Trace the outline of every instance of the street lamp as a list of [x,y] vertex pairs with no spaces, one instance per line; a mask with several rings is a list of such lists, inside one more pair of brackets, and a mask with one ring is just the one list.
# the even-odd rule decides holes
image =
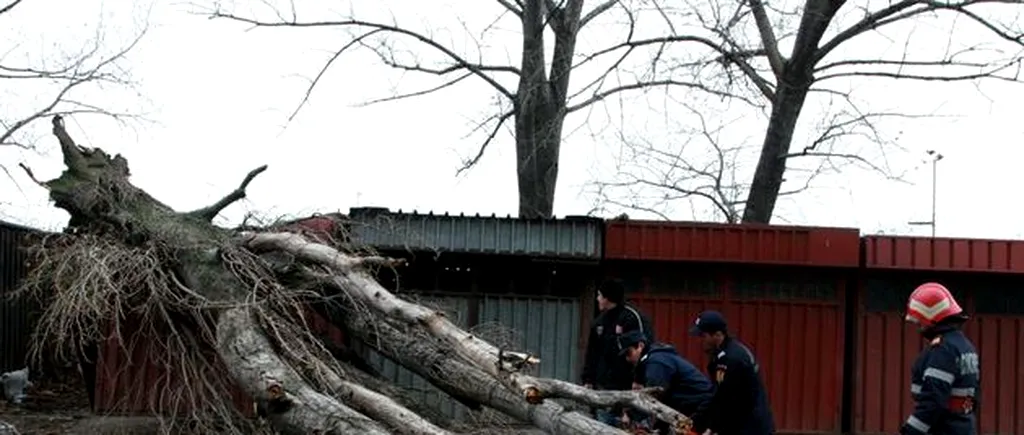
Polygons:
[[916,221],[908,222],[909,225],[925,225],[931,227],[931,236],[933,239],[936,235],[936,212],[937,190],[937,163],[945,157],[941,154],[934,150],[928,150],[927,153],[931,158],[932,162],[932,191],[931,214],[931,221]]

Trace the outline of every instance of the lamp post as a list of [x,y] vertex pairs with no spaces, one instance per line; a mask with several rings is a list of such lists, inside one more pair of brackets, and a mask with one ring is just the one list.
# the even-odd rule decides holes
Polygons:
[[931,236],[932,238],[936,237],[936,213],[937,191],[937,163],[945,157],[941,154],[934,150],[928,150],[927,153],[931,158],[932,166],[932,190],[931,213],[931,221],[916,221],[908,222],[909,225],[926,225],[931,227]]

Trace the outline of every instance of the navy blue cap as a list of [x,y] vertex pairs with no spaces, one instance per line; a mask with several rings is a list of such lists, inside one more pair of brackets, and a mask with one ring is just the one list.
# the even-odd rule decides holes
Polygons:
[[626,351],[631,347],[633,347],[640,343],[647,343],[647,337],[640,330],[635,330],[629,332],[623,333],[618,339],[620,351],[619,350],[619,355],[625,355]]
[[718,311],[709,310],[701,313],[695,321],[689,332],[691,336],[700,336],[702,332],[711,334],[717,332],[727,332],[727,325],[725,317]]

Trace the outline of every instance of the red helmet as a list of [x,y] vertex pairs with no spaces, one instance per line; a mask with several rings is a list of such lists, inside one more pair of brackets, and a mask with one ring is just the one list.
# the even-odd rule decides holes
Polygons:
[[918,286],[909,297],[906,320],[927,327],[933,326],[944,319],[959,315],[964,311],[947,288],[937,283],[930,282]]

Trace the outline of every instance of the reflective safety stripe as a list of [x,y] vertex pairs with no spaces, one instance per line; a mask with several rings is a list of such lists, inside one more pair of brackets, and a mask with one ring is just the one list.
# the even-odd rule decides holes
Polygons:
[[[976,388],[951,388],[951,396],[960,397],[974,397],[976,393]],[[922,391],[922,385],[914,383],[910,388],[911,394],[920,394]]]
[[926,434],[930,431],[930,426],[916,417],[912,415],[907,419],[906,424],[912,428]]
[[963,397],[974,397],[976,392],[976,388],[954,388],[950,391],[952,396]]
[[646,335],[646,330],[645,332],[646,327],[640,314],[633,308],[627,305],[624,307],[633,314],[637,318],[639,332]]
[[955,381],[955,375],[946,371],[931,367],[928,367],[924,372],[923,377],[931,377],[945,382],[951,384]]

